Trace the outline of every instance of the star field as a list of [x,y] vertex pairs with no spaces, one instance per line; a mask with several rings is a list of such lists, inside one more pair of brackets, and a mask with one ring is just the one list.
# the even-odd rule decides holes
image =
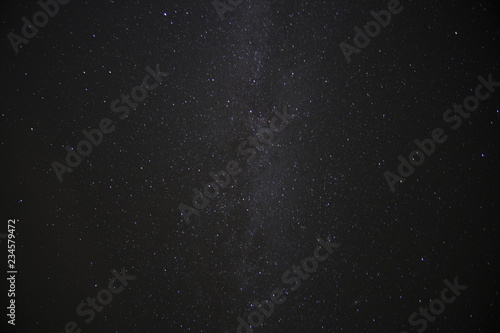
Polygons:
[[[500,82],[498,12],[492,2],[465,2],[401,1],[402,11],[347,63],[339,45],[343,42],[354,44],[355,29],[374,19],[369,12],[387,9],[388,1],[242,1],[221,19],[211,1],[72,1],[64,5],[16,54],[7,36],[11,32],[22,35],[22,16],[30,18],[41,8],[36,2],[25,1],[1,4],[3,85],[0,92],[2,125],[4,220],[16,217],[16,251],[18,271],[16,283],[16,327],[3,322],[8,332],[63,332],[66,323],[73,320],[83,332],[237,332],[238,321],[257,309],[251,302],[269,300],[274,289],[281,287],[286,298],[253,332],[418,332],[407,319],[429,305],[454,278],[467,287],[443,312],[425,324],[428,332],[492,332],[498,321],[498,226],[497,182],[500,86],[455,132],[443,120],[443,112],[475,92],[479,76]],[[440,125],[448,136],[413,174],[390,190],[383,172],[398,173],[399,158],[418,148],[413,141],[431,137],[431,131]],[[102,142],[60,181],[51,163],[66,164],[67,145],[76,151],[78,142],[85,139],[82,130],[98,129],[101,119],[109,119],[114,130],[102,135]],[[134,277],[89,324],[74,309],[88,297],[95,297],[122,268]],[[236,161],[240,169],[209,203],[186,221],[178,205],[193,206],[194,190],[216,181],[209,174],[225,170],[229,161]],[[327,238],[339,245],[295,291],[281,276],[309,256]],[[132,91],[149,73],[147,67],[167,73],[142,102],[134,102]],[[111,104],[125,94],[136,104],[122,120]],[[286,111],[291,116],[280,132],[273,131],[273,117]],[[273,133],[272,141],[264,144],[257,135],[266,129]],[[243,149],[253,149],[255,157],[249,160]],[[1,238],[1,249],[6,249],[7,239]]]

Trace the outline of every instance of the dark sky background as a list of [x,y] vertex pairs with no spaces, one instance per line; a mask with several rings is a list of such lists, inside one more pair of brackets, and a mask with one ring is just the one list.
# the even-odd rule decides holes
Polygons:
[[[59,7],[59,11],[16,55],[6,35],[10,32],[21,34],[22,16],[30,17],[41,8],[33,1],[5,1],[0,4],[2,81],[1,85],[2,209],[1,233],[7,233],[7,219],[16,218],[16,327],[6,326],[7,285],[2,286],[2,323],[8,332],[63,332],[66,322],[75,321],[83,332],[237,332],[237,316],[247,319],[252,301],[269,299],[272,290],[283,286],[281,274],[313,253],[318,238],[335,240],[341,246],[295,291],[253,332],[417,332],[407,318],[441,294],[444,279],[455,279],[469,287],[427,327],[426,332],[493,332],[500,323],[498,232],[499,215],[498,194],[500,87],[455,131],[441,119],[444,111],[473,93],[480,75],[500,82],[499,12],[492,1],[401,1],[404,8],[348,65],[338,45],[353,39],[355,26],[363,27],[372,18],[369,11],[387,9],[387,1],[243,1],[221,21],[210,0],[184,1],[72,1]],[[209,172],[219,172],[232,159],[241,161],[242,172],[186,226],[177,206],[181,203],[192,205],[193,189],[210,182]],[[383,175],[386,170],[397,173],[398,155],[406,156],[416,148],[413,140],[428,138],[435,127],[442,127],[449,138],[392,193]],[[73,147],[84,138],[81,130],[97,128],[100,120],[109,117],[117,127],[60,183],[50,165],[54,161],[64,162],[66,145]],[[88,325],[74,312],[78,304],[107,286],[113,269],[124,268],[137,277]],[[157,67],[170,75],[123,121],[110,110],[111,103],[143,81],[146,66]],[[274,110],[282,111],[285,106],[294,119],[248,164],[238,152],[238,145],[270,122]],[[0,239],[6,273],[7,239]]]

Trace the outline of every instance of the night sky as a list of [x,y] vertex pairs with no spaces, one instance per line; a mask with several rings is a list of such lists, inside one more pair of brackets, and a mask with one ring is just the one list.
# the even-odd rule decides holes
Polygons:
[[[2,266],[2,332],[207,332],[333,333],[338,332],[495,332],[500,322],[498,155],[500,120],[500,13],[491,1],[320,1],[307,0],[67,1],[31,1],[4,1],[0,4],[2,81],[1,85],[2,209],[0,235]],[[8,220],[15,219],[15,309],[15,326],[8,323],[9,290],[7,258]],[[23,17],[31,21],[44,5],[50,15],[41,14],[23,28]],[[364,29],[379,14],[379,31]]]

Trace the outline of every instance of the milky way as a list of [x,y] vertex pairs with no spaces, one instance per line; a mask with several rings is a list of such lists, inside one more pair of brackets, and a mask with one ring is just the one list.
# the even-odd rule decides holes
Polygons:
[[[379,14],[397,5],[395,0],[369,1],[221,1],[233,7],[220,17],[211,0],[174,2],[149,0],[128,2],[106,1],[96,3],[72,1],[60,6],[33,37],[25,37],[23,16],[29,21],[42,7],[38,2],[26,1],[2,4],[4,82],[1,93],[3,125],[5,220],[16,218],[16,327],[3,321],[11,332],[62,332],[72,321],[84,332],[237,332],[241,322],[264,315],[262,325],[253,323],[253,332],[416,332],[425,326],[427,331],[490,332],[498,321],[498,206],[495,202],[498,162],[499,89],[495,83],[481,89],[492,93],[469,118],[464,117],[459,132],[448,126],[442,115],[474,92],[482,77],[500,82],[498,12],[488,2],[458,3],[401,1],[402,10],[362,48],[354,39]],[[383,172],[397,172],[400,162],[418,148],[414,141],[429,138],[435,127],[441,126],[448,138],[391,192]],[[56,160],[63,166],[68,149],[78,154],[78,141],[86,139],[82,131],[98,129],[101,119],[110,119],[116,130],[106,134],[79,165],[59,179],[51,164]],[[193,205],[194,188],[203,191],[217,173],[226,172],[234,160],[240,169],[187,223],[178,205]],[[112,102],[124,96],[134,99],[134,87],[140,87],[149,67],[170,73],[125,117],[111,110]],[[109,282],[117,271],[137,276],[90,320],[74,310],[89,297],[102,298],[120,286]],[[306,278],[303,260],[313,264],[314,250],[327,238],[341,245]],[[286,299],[268,316],[251,303],[271,300],[274,288],[281,288]],[[360,46],[348,63],[340,43]],[[447,285],[446,297],[460,291],[452,305],[437,298]],[[280,132],[272,130],[284,112],[291,115]],[[6,251],[8,229],[0,230],[2,248]],[[455,279],[468,288],[464,290],[448,287]],[[28,40],[12,46],[14,33]],[[255,159],[248,160],[248,149],[255,149]],[[435,309],[441,301],[445,307],[441,313]]]

